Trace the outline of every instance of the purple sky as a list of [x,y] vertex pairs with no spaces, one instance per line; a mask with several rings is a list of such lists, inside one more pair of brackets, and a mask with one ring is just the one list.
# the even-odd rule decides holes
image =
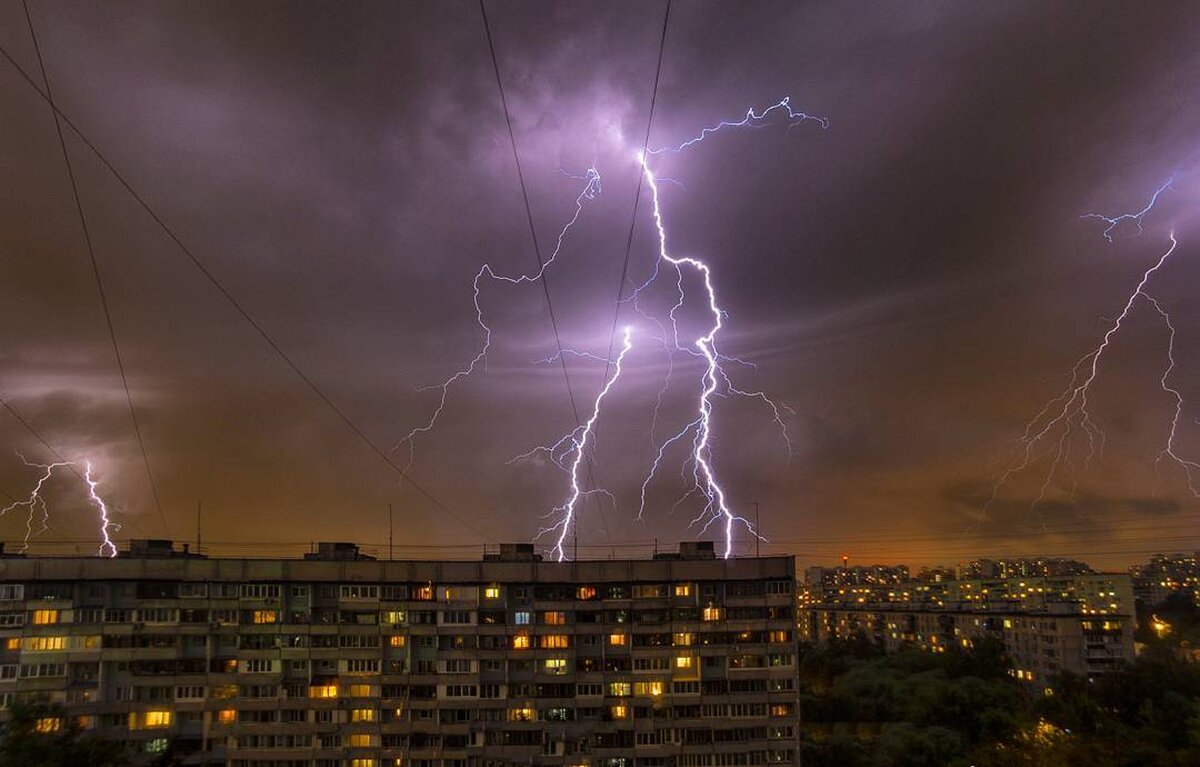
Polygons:
[[[671,15],[650,146],[677,143],[710,123],[791,96],[793,104],[832,123],[728,132],[659,163],[672,248],[710,261],[728,317],[723,350],[758,365],[734,370],[743,389],[764,390],[791,409],[792,459],[760,403],[718,400],[714,461],[737,508],[760,502],[766,552],[796,552],[802,560],[950,561],[997,553],[1070,554],[1115,567],[1159,549],[1196,549],[1197,504],[1177,467],[1156,462],[1175,403],[1159,387],[1167,333],[1148,306],[1137,308],[1107,354],[1091,401],[1108,438],[1104,456],[1059,485],[1032,511],[1046,462],[1013,478],[985,518],[979,513],[1005,449],[1099,339],[1174,228],[1181,245],[1151,288],[1177,325],[1175,384],[1186,398],[1179,452],[1200,458],[1200,297],[1200,235],[1191,212],[1200,130],[1200,7],[1187,3],[675,3]],[[59,106],[100,147],[250,313],[376,444],[387,448],[428,416],[437,392],[424,391],[471,358],[478,344],[470,281],[485,260],[507,275],[530,270],[535,259],[477,3],[32,3],[31,10]],[[204,500],[205,537],[222,553],[311,540],[387,541],[386,504],[395,504],[398,544],[453,546],[484,541],[408,488],[319,401],[197,271],[71,132],[67,138],[168,525],[154,511],[49,109],[5,60],[0,63],[0,393],[69,458],[90,458],[129,535],[194,539],[196,501]],[[491,3],[490,19],[543,254],[569,216],[581,183],[558,172],[599,168],[604,192],[587,205],[547,278],[564,345],[605,353],[627,239],[661,28],[661,3]],[[574,426],[561,369],[532,364],[555,349],[541,286],[487,287],[482,300],[495,334],[487,369],[452,391],[438,429],[419,443],[412,477],[493,540],[528,540],[567,491],[565,477],[548,464],[505,462]],[[647,428],[665,357],[652,346],[637,347],[601,421],[594,475],[618,500],[584,505],[578,539],[594,557],[612,542],[686,540],[695,506],[670,507],[683,491],[677,460],[653,492],[646,520],[636,523],[637,490],[653,450]],[[0,417],[0,491],[23,496],[36,476],[16,456],[49,457],[13,417]],[[65,475],[51,484],[52,540],[91,541],[96,526],[78,483]],[[1145,224],[1119,229],[1112,245],[1080,213],[1135,211],[1172,171],[1182,175]],[[0,44],[34,77],[39,72],[20,2],[0,2]],[[635,225],[629,280],[649,274],[656,246],[645,196]],[[574,359],[567,366],[582,410],[602,385],[603,364]],[[664,424],[685,423],[696,367],[683,370],[662,414]],[[20,538],[24,517],[0,518],[0,538]]]

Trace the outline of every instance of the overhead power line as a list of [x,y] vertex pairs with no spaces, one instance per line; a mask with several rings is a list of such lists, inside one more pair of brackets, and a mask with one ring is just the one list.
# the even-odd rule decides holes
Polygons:
[[[645,174],[639,170],[634,202],[624,258],[617,291],[609,347],[606,357],[610,362],[606,363],[604,381],[607,379],[617,332],[621,306],[628,273],[633,239],[644,181]],[[647,153],[659,86],[665,49],[665,44],[672,0],[667,0],[660,39],[660,47],[652,91],[649,111],[643,145],[642,158]]]
[[[548,285],[544,261],[541,254],[529,197],[515,138],[515,133],[499,67],[498,60],[484,0],[478,0],[496,81],[510,139],[511,146],[533,246],[551,324],[554,333],[559,360],[577,430],[582,430],[583,426],[571,383],[555,314]],[[598,498],[594,502],[602,523],[606,538],[611,540],[608,523]],[[591,457],[585,454],[584,458],[590,486],[596,488]],[[607,369],[603,380],[607,381]]]
[[54,103],[53,93],[27,1],[21,1],[45,89],[45,98],[51,109],[58,139],[71,188],[74,202],[88,254],[115,359],[122,383],[134,432],[139,446],[153,501],[163,527],[164,534],[170,538],[169,527],[161,503],[157,485],[150,463],[140,423],[134,403],[124,362],[97,257],[82,202],[76,177],[57,110]]

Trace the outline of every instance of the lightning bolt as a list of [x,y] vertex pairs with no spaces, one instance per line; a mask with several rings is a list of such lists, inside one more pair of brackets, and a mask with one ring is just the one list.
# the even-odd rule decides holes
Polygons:
[[102,540],[98,553],[102,556],[117,557],[117,549],[110,536],[110,530],[114,532],[119,531],[120,526],[110,520],[107,504],[97,491],[98,484],[92,477],[92,466],[89,460],[85,462],[84,480],[88,487],[88,498],[96,506],[100,516],[100,532]]
[[[61,461],[45,464],[31,462],[18,452],[18,456],[27,467],[40,469],[41,473],[26,499],[12,503],[0,510],[0,518],[17,509],[27,510],[26,531],[20,553],[26,552],[32,540],[49,529],[49,507],[43,495],[44,486],[52,477],[57,468],[70,468],[76,465],[74,461]],[[110,520],[108,507],[97,491],[97,484],[91,478],[91,462],[85,462],[84,480],[88,486],[89,500],[96,505],[100,514],[102,543],[98,553],[102,556],[116,557],[117,549],[110,536],[110,530],[114,532],[119,530],[120,526]]]
[[601,178],[599,172],[592,166],[583,177],[562,174],[571,178],[580,178],[586,182],[575,199],[574,213],[559,233],[554,250],[550,256],[535,272],[513,276],[498,274],[489,263],[484,263],[473,279],[473,299],[476,321],[483,333],[482,344],[470,361],[439,384],[423,387],[419,391],[439,391],[436,406],[425,423],[412,429],[392,447],[391,453],[407,446],[409,455],[404,470],[410,468],[415,458],[416,441],[419,437],[432,431],[445,408],[450,391],[455,384],[471,375],[481,364],[485,364],[492,340],[492,329],[485,320],[481,300],[482,285],[485,280],[512,285],[536,282],[557,259],[561,252],[568,233],[579,219],[586,201],[594,199],[601,191]]
[[571,442],[569,453],[572,457],[569,468],[570,490],[566,501],[551,511],[549,515],[561,517],[554,525],[539,532],[536,538],[558,531],[558,536],[550,554],[560,562],[566,559],[564,544],[569,531],[575,520],[575,507],[580,498],[593,493],[607,493],[601,489],[585,490],[581,488],[579,475],[589,440],[593,437],[595,425],[599,418],[603,401],[620,377],[625,357],[632,347],[632,327],[625,327],[623,335],[623,345],[613,364],[613,371],[594,401],[590,419],[563,439]]
[[[1051,457],[1051,462],[1030,509],[1036,511],[1065,464],[1071,464],[1072,499],[1077,483],[1072,457],[1076,434],[1082,431],[1087,443],[1084,467],[1105,448],[1105,436],[1089,409],[1091,388],[1099,374],[1103,355],[1139,301],[1151,307],[1163,322],[1168,334],[1165,366],[1159,380],[1161,390],[1173,397],[1175,405],[1165,444],[1155,461],[1156,466],[1165,460],[1174,462],[1183,470],[1191,493],[1200,496],[1193,472],[1200,469],[1200,464],[1182,457],[1177,450],[1176,441],[1184,405],[1182,393],[1169,382],[1176,366],[1175,349],[1176,330],[1169,313],[1146,289],[1152,278],[1177,250],[1178,242],[1173,231],[1168,235],[1169,245],[1153,264],[1143,272],[1140,280],[1128,296],[1122,310],[1112,322],[1097,345],[1078,360],[1072,368],[1068,385],[1060,394],[1049,401],[1026,426],[1013,454],[1003,467],[983,508],[985,516],[1009,480],[1041,459]],[[1080,218],[1101,220],[1107,224],[1101,235],[1111,244],[1114,231],[1125,221],[1136,225],[1138,234],[1143,233],[1143,218],[1152,211],[1162,194],[1173,187],[1174,174],[1157,188],[1143,208],[1132,213],[1113,215],[1089,213]]]
[[[829,125],[828,120],[795,110],[788,96],[760,111],[750,108],[740,120],[724,120],[704,128],[696,135],[676,145],[639,153],[637,159],[651,193],[652,209],[658,245],[657,259],[648,279],[635,288],[628,299],[639,314],[645,315],[638,302],[642,293],[659,278],[664,263],[674,269],[676,299],[668,314],[675,348],[702,360],[701,390],[698,398],[695,417],[680,430],[659,444],[651,466],[641,486],[638,518],[642,519],[645,512],[647,492],[663,462],[669,448],[691,436],[691,450],[687,461],[692,467],[692,486],[676,505],[698,491],[705,500],[702,509],[692,522],[703,533],[716,524],[722,529],[725,544],[723,554],[726,559],[732,555],[735,529],[741,527],[753,536],[760,537],[751,523],[734,512],[714,467],[712,424],[714,398],[733,395],[759,400],[770,409],[774,421],[780,428],[790,456],[792,445],[780,407],[763,392],[740,389],[734,385],[722,362],[727,361],[747,365],[751,363],[719,353],[717,340],[727,314],[719,304],[710,266],[698,258],[673,256],[669,251],[660,196],[659,179],[649,165],[649,157],[685,151],[721,130],[763,126],[774,113],[785,115],[789,128],[807,121],[815,122],[824,129]],[[711,322],[704,333],[686,345],[680,343],[677,313],[686,303],[684,280],[685,268],[701,277]],[[658,423],[658,408],[675,368],[672,364],[657,399],[653,424]]]

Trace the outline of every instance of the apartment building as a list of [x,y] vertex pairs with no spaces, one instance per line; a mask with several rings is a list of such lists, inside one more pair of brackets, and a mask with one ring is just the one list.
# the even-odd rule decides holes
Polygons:
[[711,543],[695,543],[648,560],[544,562],[529,545],[507,545],[480,561],[374,561],[349,544],[325,544],[304,559],[212,559],[174,550],[170,541],[140,541],[116,559],[0,556],[0,706],[31,699],[59,703],[85,726],[121,740],[146,757],[172,746],[189,764],[243,767],[497,767],[520,764],[625,767],[796,764],[797,706],[794,564],[790,557],[717,560]]
[[811,607],[802,612],[799,627],[802,640],[817,643],[836,638],[864,637],[889,652],[913,646],[934,652],[943,652],[951,646],[970,647],[985,636],[1002,641],[1017,679],[1037,689],[1046,689],[1057,675],[1068,672],[1093,678],[1134,659],[1133,621],[1130,615],[1111,614],[1103,615],[1081,612],[1080,606],[1062,603],[1045,605],[1037,610],[970,606],[965,609],[949,609],[932,605],[881,604],[853,607]]

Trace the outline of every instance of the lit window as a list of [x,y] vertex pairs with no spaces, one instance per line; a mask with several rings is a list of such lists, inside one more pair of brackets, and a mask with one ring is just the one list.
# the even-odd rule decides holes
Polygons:
[[792,711],[792,707],[791,704],[782,703],[778,704],[774,704],[770,706],[770,716],[775,717],[787,717],[791,715]]
[[694,667],[695,663],[695,658],[689,655],[685,656],[676,656],[675,661],[675,667],[678,669],[690,669]]
[[617,704],[610,707],[610,714],[613,719],[624,719],[628,717],[628,707],[624,704]]
[[517,625],[528,625],[530,622],[530,612],[526,611],[519,611],[514,613],[514,623]]
[[609,687],[609,695],[615,697],[629,697],[632,693],[632,686],[630,682],[610,682]]
[[353,709],[350,713],[350,722],[374,722],[376,719],[376,709]]
[[415,588],[412,595],[414,600],[419,601],[432,601],[434,597],[434,591],[432,585],[426,585]]
[[678,646],[690,646],[694,644],[694,636],[690,633],[675,633],[673,636],[673,645]]
[[564,649],[570,647],[570,637],[566,635],[544,635],[539,637],[539,646],[544,649]]
[[614,633],[609,635],[609,644],[612,646],[623,646],[627,645],[628,637],[625,633]]
[[567,621],[565,612],[559,611],[548,611],[543,614],[544,623],[548,625],[565,625]]
[[54,651],[66,649],[66,637],[60,636],[51,636],[49,637],[28,637],[23,640],[21,644],[21,648],[26,651]]
[[14,637],[6,640],[5,645],[7,650],[20,650],[21,641],[19,637]]
[[222,724],[232,724],[236,722],[237,717],[235,709],[223,709],[218,712],[218,721]]
[[708,606],[703,609],[702,614],[702,619],[709,622],[722,620],[724,614],[723,607]]
[[338,698],[338,689],[336,684],[322,685],[310,686],[309,691],[309,697],[325,699],[334,698]]
[[634,695],[641,697],[656,697],[662,695],[664,687],[662,682],[653,681],[651,682],[637,682],[634,687]]
[[39,733],[50,733],[57,732],[61,729],[62,719],[55,717],[49,718],[40,718],[35,721],[35,731]]
[[258,624],[273,624],[278,622],[278,615],[277,611],[271,610],[255,610],[253,613],[253,623]]
[[791,632],[786,630],[774,630],[769,633],[769,642],[774,643],[786,643],[791,641]]
[[512,643],[513,649],[529,649],[531,645],[530,636],[526,633],[520,633],[512,636]]
[[54,610],[45,609],[34,611],[33,620],[33,625],[47,625],[59,623],[59,610]]
[[676,584],[674,588],[674,595],[677,597],[686,597],[691,595],[692,589],[691,584]]
[[406,637],[403,635],[392,635],[390,638],[389,643],[391,647],[406,647]]
[[348,686],[347,692],[350,697],[374,697],[375,693],[371,684],[353,684]]
[[512,722],[530,722],[534,720],[535,712],[533,708],[529,707],[522,707],[509,709],[508,714],[508,720]]
[[500,586],[493,585],[491,586],[485,587],[484,596],[487,599],[499,599],[501,594]]
[[172,712],[165,710],[154,710],[152,711],[146,711],[139,714],[133,712],[130,716],[130,729],[152,729],[169,727],[172,722]]
[[361,748],[371,746],[371,735],[366,733],[356,733],[347,736],[347,746],[352,747],[357,747]]
[[544,660],[544,669],[547,673],[556,674],[563,674],[567,673],[568,665],[568,660],[561,658],[550,658]]
[[597,593],[595,587],[591,586],[580,586],[577,591],[577,598],[580,600],[590,600],[595,598]]
[[348,762],[349,767],[376,767],[377,763],[374,758],[351,758]]

